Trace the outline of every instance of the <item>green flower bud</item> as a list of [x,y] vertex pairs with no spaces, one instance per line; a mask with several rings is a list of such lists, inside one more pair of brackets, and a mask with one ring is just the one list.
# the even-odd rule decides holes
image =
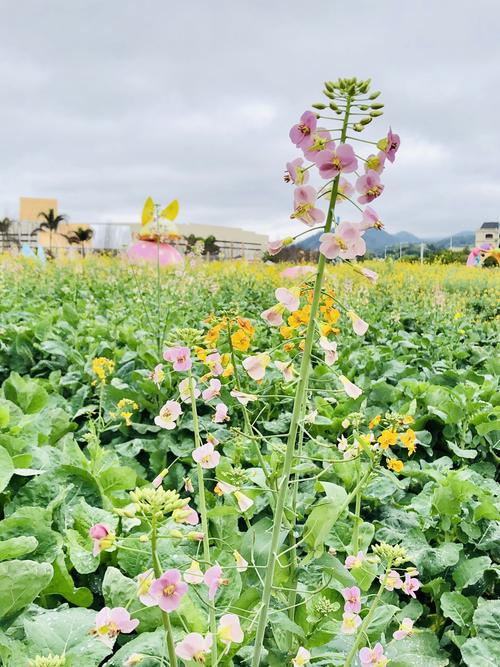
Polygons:
[[182,532],[179,530],[173,529],[168,532],[169,537],[176,539],[182,539],[184,536]]
[[334,86],[332,82],[328,81],[326,82],[325,83],[325,88],[331,93],[335,92],[334,91]]
[[369,97],[370,100],[373,100],[377,98],[381,93],[381,91],[374,91]]
[[366,117],[364,118],[363,118],[358,122],[362,125],[366,125],[373,121],[371,117]]
[[365,105],[360,105],[359,109],[363,111],[365,111],[369,109],[369,106]]
[[369,113],[372,118],[381,116],[384,113],[381,111],[373,111]]
[[398,566],[401,565],[408,560],[406,550],[400,545],[393,546],[383,542],[372,547],[372,551],[381,558],[381,560],[394,566]]
[[312,104],[312,107],[319,110],[323,110],[327,108],[325,104],[321,103],[316,103]]
[[359,132],[363,131],[364,128],[362,124],[356,123],[353,127],[354,131]]
[[29,667],[65,667],[67,663],[65,656],[53,656],[51,653],[47,656],[37,656],[33,659],[28,662]]
[[338,106],[335,102],[331,102],[329,105],[330,108],[335,111],[339,111],[339,107]]
[[385,105],[382,103],[375,103],[371,105],[372,110],[373,109],[380,109],[384,107]]
[[157,488],[143,487],[130,492],[130,496],[135,506],[136,512],[141,513],[146,516],[161,518],[177,509],[185,506],[189,502],[185,499],[181,499],[178,493],[172,490],[165,490],[161,487]]

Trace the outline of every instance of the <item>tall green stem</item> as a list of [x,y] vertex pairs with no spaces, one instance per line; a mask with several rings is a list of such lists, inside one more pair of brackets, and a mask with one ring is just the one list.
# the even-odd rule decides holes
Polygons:
[[[320,299],[326,260],[324,255],[320,254],[317,267],[317,272],[300,371],[294,402],[280,487],[277,496],[271,540],[262,595],[262,604],[256,633],[252,667],[259,667],[267,623],[279,542],[285,503],[289,487],[290,476],[295,450],[297,434],[301,412],[308,385],[309,367],[315,331],[315,321]],[[339,175],[333,182],[329,208],[325,225],[325,234],[331,231],[336,199],[338,191]],[[341,143],[345,142],[351,99],[348,97],[342,130]],[[292,516],[292,527],[295,520]]]
[[[170,667],[177,667],[177,659],[175,651],[175,646],[172,629],[168,612],[162,611],[162,620],[165,631]],[[157,547],[157,524],[156,517],[152,517],[151,547],[154,575],[158,579],[162,574],[162,567],[158,556]]]
[[359,628],[353,645],[346,659],[344,667],[350,667],[354,658],[355,657],[362,639],[366,632],[377,608],[388,579],[389,573],[392,566],[392,560],[387,565],[384,577],[380,585],[378,592],[373,600],[368,612]]
[[[210,563],[209,532],[206,502],[203,471],[200,463],[197,463],[197,473],[200,514],[203,534],[203,549],[204,559],[206,563]],[[192,375],[190,371],[189,376],[189,384],[192,412],[195,443],[196,449],[202,445],[201,440],[197,410],[196,399],[194,395],[194,388]],[[213,666],[217,664],[217,623],[214,605],[211,603],[209,611],[210,630],[212,634],[213,640],[211,651],[212,661]]]
[[361,501],[361,497],[362,489],[359,485],[360,478],[361,472],[360,466],[360,462],[358,459],[357,464],[357,477],[356,481],[358,488],[356,495],[355,510],[354,517],[352,542],[353,546],[353,553],[357,553],[359,548],[359,529],[360,523]]

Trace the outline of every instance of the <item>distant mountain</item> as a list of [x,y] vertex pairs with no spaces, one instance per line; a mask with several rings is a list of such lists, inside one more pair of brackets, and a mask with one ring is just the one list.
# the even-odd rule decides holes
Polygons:
[[[383,254],[385,248],[389,249],[396,247],[401,243],[406,247],[413,244],[419,244],[423,242],[438,248],[445,248],[450,246],[450,236],[438,240],[421,238],[409,232],[403,231],[392,234],[384,230],[368,229],[364,235],[368,252],[375,254]],[[467,246],[471,247],[474,243],[475,233],[471,231],[466,231],[453,234],[452,244],[456,247]],[[319,248],[319,237],[322,232],[318,232],[296,243],[303,249],[312,250]]]

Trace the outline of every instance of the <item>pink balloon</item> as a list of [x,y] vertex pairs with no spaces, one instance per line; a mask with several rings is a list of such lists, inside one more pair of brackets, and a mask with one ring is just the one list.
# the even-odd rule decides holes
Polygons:
[[[146,262],[157,263],[157,242],[151,241],[140,240],[130,246],[127,252],[129,259],[134,262]],[[164,243],[159,243],[159,261],[161,266],[181,264],[184,260],[183,256],[172,246]]]

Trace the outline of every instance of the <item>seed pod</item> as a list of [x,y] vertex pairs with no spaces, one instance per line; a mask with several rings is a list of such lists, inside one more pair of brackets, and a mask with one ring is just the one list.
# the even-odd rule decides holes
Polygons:
[[316,103],[312,104],[312,107],[319,110],[323,110],[327,108],[325,104],[321,103]]
[[370,95],[369,98],[371,100],[373,100],[377,98],[381,93],[381,91],[376,91]]

